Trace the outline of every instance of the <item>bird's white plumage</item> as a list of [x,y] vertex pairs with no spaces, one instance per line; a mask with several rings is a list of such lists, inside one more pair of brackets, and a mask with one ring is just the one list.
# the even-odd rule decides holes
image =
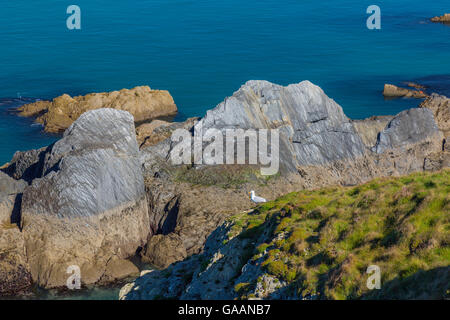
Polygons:
[[267,202],[267,200],[261,197],[259,197],[255,195],[255,191],[252,190],[250,193],[251,198],[252,202],[257,203],[263,203]]

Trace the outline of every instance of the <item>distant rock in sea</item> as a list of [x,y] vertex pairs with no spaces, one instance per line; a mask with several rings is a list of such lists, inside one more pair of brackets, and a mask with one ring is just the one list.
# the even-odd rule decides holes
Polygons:
[[58,97],[50,101],[37,101],[33,103],[24,105],[18,108],[19,115],[27,117],[37,117],[36,121],[44,125],[45,131],[55,133],[66,130],[82,113],[90,110],[102,108],[112,108],[127,111],[133,115],[136,122],[145,121],[159,117],[173,115],[177,113],[177,108],[172,97],[168,91],[160,90],[152,90],[147,86],[143,86],[124,90],[102,93],[92,93],[85,96],[72,97],[66,94]]
[[417,98],[419,99],[427,97],[427,94],[420,88],[417,85],[413,86],[409,85],[410,87],[414,87],[419,89],[410,89],[403,88],[390,84],[385,84],[383,92],[383,95],[388,98],[396,98],[400,97],[413,98]]
[[432,18],[431,19],[432,22],[449,23],[450,25],[450,14],[448,13],[445,14],[441,16],[437,16]]

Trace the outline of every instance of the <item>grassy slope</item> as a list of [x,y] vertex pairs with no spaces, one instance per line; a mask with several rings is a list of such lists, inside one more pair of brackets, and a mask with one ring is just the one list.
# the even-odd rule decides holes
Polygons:
[[[448,298],[450,286],[450,169],[438,173],[414,174],[403,178],[378,179],[364,185],[352,188],[337,187],[315,191],[305,191],[289,194],[275,201],[264,204],[251,214],[241,214],[233,217],[234,226],[231,232],[242,238],[251,238],[259,241],[251,259],[263,261],[262,266],[267,272],[289,283],[289,288],[295,296],[319,295],[320,298],[335,299],[372,298]],[[366,287],[368,265],[380,266],[382,274],[382,289],[370,291]],[[236,285],[236,290],[242,298],[249,298],[245,291],[255,285],[245,283]],[[266,230],[270,230],[268,237],[261,236]]]

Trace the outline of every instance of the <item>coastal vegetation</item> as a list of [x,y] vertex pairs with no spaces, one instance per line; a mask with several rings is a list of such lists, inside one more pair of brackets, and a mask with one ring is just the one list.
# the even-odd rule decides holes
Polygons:
[[[450,283],[450,169],[437,173],[417,173],[401,178],[377,179],[369,183],[353,188],[335,187],[312,191],[304,191],[292,193],[258,207],[255,211],[231,217],[233,224],[229,234],[229,238],[252,239],[258,243],[250,263],[260,264],[265,273],[286,283],[291,295],[299,297],[318,297],[328,299],[384,298],[448,298]],[[367,277],[366,271],[369,265],[378,265],[381,270],[382,290],[369,291],[366,285]],[[234,287],[240,298],[249,298],[261,278],[252,283],[238,283]]]

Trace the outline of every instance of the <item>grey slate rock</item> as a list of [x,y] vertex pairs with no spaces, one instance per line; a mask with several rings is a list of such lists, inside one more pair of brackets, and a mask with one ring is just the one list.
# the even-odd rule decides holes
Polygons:
[[82,114],[66,131],[62,139],[55,143],[51,151],[47,153],[43,166],[44,177],[33,180],[32,185],[26,188],[23,196],[22,209],[36,213],[47,213],[65,217],[91,216],[116,207],[127,202],[141,198],[145,191],[141,165],[135,133],[134,120],[130,113],[113,109],[98,109]]
[[42,173],[44,161],[47,152],[51,151],[52,145],[49,146],[39,149],[34,149],[26,151],[17,151],[14,155],[7,168],[3,170],[4,172],[15,179],[22,179],[30,183],[34,179],[42,176],[43,172]]
[[10,196],[15,195],[21,194],[27,185],[27,183],[23,180],[16,180],[12,178],[6,174],[2,172],[0,172],[0,203],[8,199]]
[[332,161],[359,157],[365,153],[365,147],[361,139],[339,105],[325,94],[322,89],[307,81],[285,87],[265,81],[249,81],[230,97],[206,114],[195,127],[197,131],[201,126],[204,132],[209,128],[215,128],[221,130],[230,128],[253,129],[280,129],[280,163],[290,171],[294,171],[296,166],[324,164]]
[[434,118],[433,113],[430,109],[422,108],[413,108],[400,113],[391,120],[383,131],[378,136],[377,143],[373,149],[373,151],[379,154],[384,152],[389,149],[399,148],[425,140],[426,138],[430,138],[439,133],[439,130]]

